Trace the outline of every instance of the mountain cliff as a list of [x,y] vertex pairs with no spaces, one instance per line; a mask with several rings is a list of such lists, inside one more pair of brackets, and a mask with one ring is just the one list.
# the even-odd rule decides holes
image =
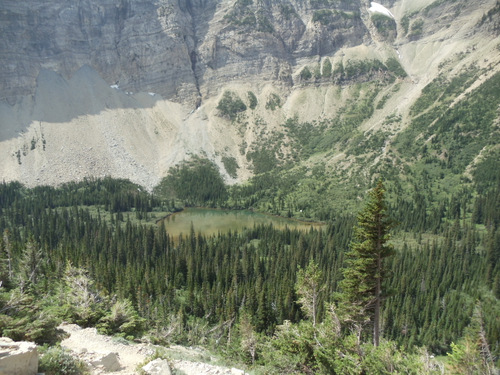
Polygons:
[[[373,164],[386,157],[398,135],[414,123],[414,108],[430,83],[439,81],[443,88],[455,77],[465,77],[447,105],[457,104],[500,70],[500,5],[493,0],[469,1],[453,0],[385,1],[380,4],[357,0],[258,1],[178,0],[139,1],[81,0],[76,2],[7,0],[0,3],[0,138],[1,174],[4,180],[18,180],[29,185],[50,184],[103,175],[128,178],[150,189],[175,165],[197,154],[215,160],[229,183],[244,181],[254,175],[291,162],[316,165],[315,154],[332,169],[346,170],[356,162],[355,158],[371,152]],[[322,147],[310,146],[310,136],[323,137],[337,133]],[[365,145],[368,140],[380,143],[377,153]],[[482,146],[475,156],[490,152]]]
[[216,93],[222,83],[237,79],[245,81],[258,78],[271,81],[276,80],[292,83],[290,75],[298,60],[329,55],[342,48],[361,44],[369,34],[361,18],[361,11],[366,11],[360,1],[345,1],[341,2],[315,1],[308,3],[300,1],[283,2],[279,1],[256,2],[245,0],[232,2],[211,0],[205,1],[99,1],[86,0],[73,3],[50,1],[42,3],[31,1],[22,2],[10,1],[4,2],[0,25],[4,36],[1,47],[3,68],[0,75],[5,83],[0,96],[10,100],[21,95],[32,94],[36,87],[36,79],[41,69],[53,70],[68,79],[82,66],[89,65],[107,82],[120,85],[126,91],[156,92],[169,100],[188,101]]

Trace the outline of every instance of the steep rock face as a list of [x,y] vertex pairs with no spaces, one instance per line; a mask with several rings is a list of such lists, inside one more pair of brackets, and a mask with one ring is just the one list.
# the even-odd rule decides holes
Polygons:
[[253,77],[291,82],[290,73],[297,59],[330,54],[339,48],[362,43],[366,30],[360,16],[361,1],[344,2],[314,1],[277,1],[255,2],[247,0],[229,1],[206,0],[116,1],[81,0],[74,2],[47,1],[43,2],[6,0],[0,6],[0,80],[4,83],[0,90],[0,98],[6,99],[11,103],[21,96],[34,93],[37,77],[41,69],[51,69],[68,78],[84,65],[92,66],[109,84],[116,84],[128,91],[156,92],[165,97],[200,104],[199,93],[209,94],[222,82]]
[[294,84],[292,74],[302,60],[316,59],[333,53],[343,47],[349,47],[361,44],[366,36],[367,31],[360,17],[359,10],[362,4],[358,1],[337,3],[333,6],[327,2],[273,1],[262,2],[243,1],[239,0],[225,9],[219,10],[211,21],[209,31],[203,39],[198,52],[200,62],[200,86],[205,97],[221,87],[220,82],[235,80],[247,81],[251,78],[263,81],[272,81],[290,86]]
[[54,70],[67,78],[85,64],[92,66],[107,82],[119,84],[130,91],[151,91],[161,93],[169,97],[177,95],[181,91],[193,92],[195,85],[184,35],[181,25],[185,23],[186,16],[181,12],[175,12],[178,17],[173,24],[162,23],[158,13],[162,9],[150,1],[110,0],[99,1],[91,0],[80,0],[76,2],[44,1],[22,1],[9,0],[2,2],[0,14],[0,32],[2,36],[0,43],[0,78],[3,83],[0,97],[10,99],[14,97],[33,93],[39,72],[42,68]]

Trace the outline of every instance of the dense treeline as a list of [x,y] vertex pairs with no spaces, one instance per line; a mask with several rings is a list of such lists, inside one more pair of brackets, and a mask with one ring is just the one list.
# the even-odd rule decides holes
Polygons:
[[148,193],[138,186],[127,180],[107,178],[101,179],[86,179],[80,183],[74,182],[67,183],[58,188],[45,186],[28,189],[23,189],[22,185],[16,182],[7,185],[3,183],[0,187],[0,209],[11,209],[32,214],[32,210],[51,208],[75,206],[90,206],[97,205],[102,206],[105,210],[113,213],[129,211],[151,212],[155,208],[161,207],[162,203],[159,199]]
[[202,205],[206,205],[214,207],[223,204],[227,198],[227,189],[217,167],[211,161],[204,159],[195,158],[189,162],[171,168],[168,174],[155,189],[158,194],[171,199],[180,199],[185,206]]
[[[0,313],[9,316],[0,330],[17,338],[22,337],[14,309],[7,300],[6,291],[21,287],[21,293],[60,295],[53,288],[71,289],[71,282],[61,285],[60,280],[72,280],[83,275],[93,282],[97,295],[85,314],[68,308],[55,314],[46,327],[53,327],[57,317],[71,318],[83,325],[98,325],[108,332],[137,333],[140,326],[135,310],[154,327],[154,338],[162,342],[205,343],[227,348],[243,321],[257,334],[269,337],[287,321],[298,322],[305,318],[295,287],[298,269],[304,269],[312,259],[319,267],[322,288],[318,297],[317,322],[330,320],[328,307],[342,277],[345,251],[349,248],[355,218],[351,215],[333,215],[327,230],[303,232],[289,230],[279,231],[270,226],[251,228],[243,232],[206,237],[193,230],[188,236],[172,239],[162,226],[143,225],[132,217],[116,214],[105,220],[104,212],[120,210],[151,210],[162,202],[128,182],[105,179],[65,185],[60,188],[42,187],[27,189],[16,183],[0,184],[1,275],[2,291]],[[390,292],[382,313],[382,335],[409,349],[414,345],[427,346],[435,353],[443,354],[450,350],[451,343],[463,336],[475,312],[480,309],[486,339],[493,354],[498,359],[500,323],[497,318],[500,314],[500,235],[498,231],[500,192],[498,187],[474,199],[472,203],[461,196],[442,202],[436,213],[420,207],[419,201],[397,202],[390,209],[405,231],[394,232],[397,254],[388,261],[389,274],[384,287]],[[118,301],[133,319],[129,331],[111,320],[112,301]],[[41,327],[32,327],[35,340]],[[99,206],[92,212],[87,205]]]

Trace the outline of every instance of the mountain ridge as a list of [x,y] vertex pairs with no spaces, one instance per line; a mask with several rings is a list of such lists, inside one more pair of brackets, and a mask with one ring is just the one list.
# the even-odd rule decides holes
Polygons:
[[[357,110],[354,105],[362,98],[371,114],[362,118],[353,126],[366,137],[383,128],[390,134],[388,142],[412,122],[410,108],[422,94],[422,89],[440,75],[455,76],[472,64],[483,70],[463,90],[468,92],[499,70],[497,21],[487,15],[499,7],[492,0],[471,4],[458,1],[393,2],[386,5],[396,17],[396,27],[375,22],[368,2],[350,4],[322,1],[254,4],[251,0],[232,2],[205,1],[180,3],[161,1],[155,4],[123,1],[113,7],[107,2],[98,5],[89,0],[68,9],[35,7],[32,13],[22,14],[22,6],[6,1],[0,27],[5,31],[31,30],[21,44],[32,43],[32,51],[39,47],[40,59],[52,50],[38,39],[47,35],[34,36],[43,14],[57,11],[61,20],[77,16],[79,31],[72,34],[89,37],[85,52],[95,43],[102,43],[77,70],[57,67],[80,56],[75,53],[68,61],[55,54],[42,63],[34,85],[12,74],[13,61],[18,64],[24,61],[8,53],[14,50],[16,36],[0,45],[0,58],[4,63],[0,75],[6,84],[1,91],[1,173],[5,181],[18,180],[28,185],[55,184],[87,177],[108,175],[127,178],[151,189],[167,174],[169,168],[197,154],[214,160],[229,183],[243,182],[259,171],[255,159],[263,144],[274,150],[277,165],[291,159],[294,152],[283,124],[289,119],[297,118],[299,123],[344,120]],[[118,64],[98,62],[92,54],[106,56],[119,50],[117,45],[109,51],[104,47],[120,36],[140,42],[128,49],[145,48],[142,57],[125,56]],[[231,120],[217,108],[225,92],[234,92],[248,107]],[[336,153],[326,162],[350,164],[354,161],[345,160],[345,146],[331,144]],[[236,177],[231,177],[224,167],[223,158],[234,158],[238,166]],[[340,35],[329,31],[346,28],[358,31]],[[257,100],[255,109],[248,108],[250,91]],[[157,14],[154,22],[145,23],[148,14]],[[155,35],[153,39],[142,39],[149,29]],[[168,74],[161,73],[170,64],[176,68]],[[406,71],[407,77],[397,72],[397,64]],[[50,37],[46,43],[65,43]],[[154,74],[158,77],[141,78],[143,74]],[[18,79],[18,89],[10,82]],[[56,26],[52,32],[60,36]],[[392,115],[399,121],[388,120]]]

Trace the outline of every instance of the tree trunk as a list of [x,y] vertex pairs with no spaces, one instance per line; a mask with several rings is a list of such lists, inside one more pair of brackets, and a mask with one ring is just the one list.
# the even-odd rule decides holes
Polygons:
[[[381,278],[377,276],[376,283],[375,297],[374,316],[373,339],[374,346],[378,347],[380,339],[380,317],[381,295]],[[381,260],[380,255],[377,260],[377,272],[381,272]]]

